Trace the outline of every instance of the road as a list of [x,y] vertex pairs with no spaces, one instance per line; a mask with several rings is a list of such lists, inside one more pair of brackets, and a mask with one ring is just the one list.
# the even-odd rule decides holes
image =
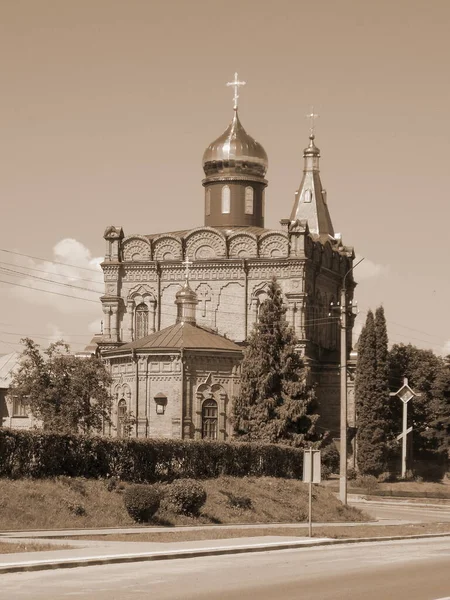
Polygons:
[[135,563],[2,575],[0,597],[10,600],[61,600],[65,599],[94,600],[136,600],[152,598],[159,600],[342,600],[433,600],[450,597],[450,537],[444,538],[358,544],[261,553],[144,563]]
[[445,504],[439,505],[415,503],[404,501],[360,501],[356,502],[351,500],[349,504],[359,508],[369,515],[379,520],[393,520],[413,522],[450,522],[450,504]]

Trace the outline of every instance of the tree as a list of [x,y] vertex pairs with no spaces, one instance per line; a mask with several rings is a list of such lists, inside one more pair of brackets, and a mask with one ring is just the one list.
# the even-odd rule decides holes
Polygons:
[[41,421],[44,430],[63,433],[88,433],[101,430],[104,421],[109,422],[112,398],[108,390],[112,380],[100,358],[95,357],[85,358],[78,358],[70,354],[67,345],[60,341],[52,344],[42,353],[39,345],[28,337],[20,341],[25,345],[18,370],[14,376],[9,394],[29,406],[31,414]]
[[301,446],[305,440],[314,440],[315,426],[318,416],[315,411],[317,404],[313,388],[307,383],[306,370],[301,357],[296,348],[297,340],[285,317],[286,310],[283,303],[281,290],[274,277],[268,288],[268,298],[261,306],[258,320],[249,338],[241,368],[241,385],[239,397],[235,398],[233,409],[233,418],[236,438],[242,441],[261,441]]
[[434,382],[432,391],[433,395],[432,406],[432,410],[433,416],[430,422],[430,427],[427,433],[435,441],[437,451],[443,454],[450,459],[450,354],[443,360]]
[[389,354],[389,361],[392,386],[395,390],[399,388],[403,382],[403,378],[407,376],[409,385],[418,395],[413,398],[408,406],[409,417],[413,428],[413,450],[416,457],[430,453],[440,452],[445,446],[445,426],[446,414],[449,410],[449,391],[450,385],[449,374],[450,370],[446,361],[429,350],[421,349],[409,344],[394,344]]
[[387,470],[388,462],[388,445],[391,426],[389,415],[388,341],[384,311],[380,306],[376,311],[375,318],[372,311],[368,312],[366,322],[359,339],[355,383],[355,396],[357,412],[357,460],[359,471],[364,474],[378,475]]

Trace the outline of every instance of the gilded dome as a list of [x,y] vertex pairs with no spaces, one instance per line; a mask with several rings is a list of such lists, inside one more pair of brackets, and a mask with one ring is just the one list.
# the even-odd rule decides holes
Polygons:
[[255,140],[246,132],[239,119],[236,109],[232,121],[224,133],[207,147],[203,156],[203,168],[207,176],[213,175],[218,173],[227,174],[232,173],[249,174],[255,176],[264,177],[268,167],[268,157],[262,145]]

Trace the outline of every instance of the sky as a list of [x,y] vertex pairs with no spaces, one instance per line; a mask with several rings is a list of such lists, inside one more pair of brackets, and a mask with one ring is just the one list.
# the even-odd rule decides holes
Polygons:
[[[108,225],[122,226],[126,235],[157,233],[203,225],[202,155],[205,148],[224,131],[232,117],[232,90],[225,85],[236,72],[248,83],[240,92],[240,118],[246,130],[264,146],[269,158],[265,227],[277,228],[281,219],[289,217],[303,171],[303,149],[308,143],[309,124],[305,116],[313,108],[320,115],[316,123],[316,142],[321,151],[321,175],[334,228],[364,261],[354,271],[359,308],[355,331],[361,329],[367,310],[384,304],[390,343],[409,343],[441,353],[450,353],[450,298],[449,235],[450,79],[448,74],[450,3],[446,0],[346,0],[296,1],[231,0],[227,2],[138,0],[0,0],[0,195],[2,207],[0,253],[0,354],[17,349],[20,338],[28,335],[44,346],[62,336],[80,351],[100,326],[102,278],[99,266],[106,246],[102,235]],[[60,295],[34,291],[31,287],[54,291]],[[47,284],[49,278],[65,285]]]

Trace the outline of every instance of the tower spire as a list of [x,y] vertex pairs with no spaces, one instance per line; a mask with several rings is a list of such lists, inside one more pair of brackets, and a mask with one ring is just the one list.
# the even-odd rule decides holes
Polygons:
[[303,177],[299,189],[296,191],[294,205],[291,214],[290,221],[299,220],[308,220],[309,231],[317,235],[334,237],[334,231],[327,205],[326,191],[322,188],[319,165],[320,152],[319,148],[315,145],[315,120],[319,115],[315,113],[313,107],[310,114],[305,116],[310,119],[310,128],[309,143],[303,152],[304,162]]

